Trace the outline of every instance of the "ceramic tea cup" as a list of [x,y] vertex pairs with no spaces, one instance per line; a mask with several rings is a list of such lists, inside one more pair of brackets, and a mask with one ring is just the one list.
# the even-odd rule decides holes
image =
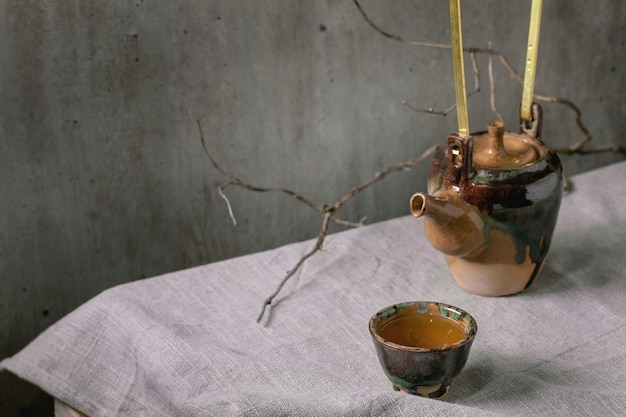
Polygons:
[[369,323],[369,329],[383,370],[395,389],[419,396],[431,398],[442,398],[447,392],[450,384],[463,368],[466,362],[477,331],[477,325],[473,317],[460,308],[436,302],[418,301],[392,305],[381,310],[372,317]]

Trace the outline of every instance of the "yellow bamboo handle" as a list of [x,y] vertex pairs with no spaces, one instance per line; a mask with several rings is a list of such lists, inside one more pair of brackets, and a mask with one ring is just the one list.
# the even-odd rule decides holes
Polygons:
[[533,100],[537,58],[539,42],[542,7],[542,0],[532,0],[530,20],[528,40],[527,54],[525,67],[521,109],[521,119],[527,121],[532,121],[532,104]]
[[458,133],[462,136],[469,136],[469,126],[466,91],[463,55],[460,0],[450,0],[450,18],[451,38],[453,65],[455,88],[458,125]]

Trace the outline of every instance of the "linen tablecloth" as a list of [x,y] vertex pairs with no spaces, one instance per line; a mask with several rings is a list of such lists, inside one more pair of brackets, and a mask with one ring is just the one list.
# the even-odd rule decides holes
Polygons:
[[[424,235],[422,221],[408,216],[327,236],[325,250],[310,258],[284,288],[261,325],[255,322],[263,301],[297,260],[313,246],[313,241],[292,244],[272,250],[126,284],[104,291],[46,330],[19,353],[0,362],[0,369],[9,370],[91,417],[120,416],[413,416],[496,415],[573,416],[626,415],[626,161],[570,178],[574,189],[564,196],[553,244],[543,271],[527,291],[510,297],[488,298],[465,293],[454,283],[441,254],[432,249]],[[380,368],[367,327],[371,315],[387,305],[410,300],[435,300],[461,307],[475,316],[479,330],[466,366],[442,401],[425,399],[394,391]]]

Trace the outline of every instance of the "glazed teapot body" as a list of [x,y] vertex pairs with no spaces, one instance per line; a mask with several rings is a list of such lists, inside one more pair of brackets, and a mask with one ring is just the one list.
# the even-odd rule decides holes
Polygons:
[[[537,137],[540,130],[540,109],[536,104],[538,116],[532,129],[526,129],[522,126],[521,133],[504,132],[503,123],[490,122],[489,132],[480,132],[468,137],[451,134],[445,147],[434,156],[428,180],[428,194],[418,193],[411,198],[411,210],[414,216],[423,217],[426,236],[434,247],[444,253],[449,268],[460,287],[469,292],[486,296],[499,296],[517,293],[528,287],[540,271],[547,255],[556,223],[563,190],[562,167],[559,158]],[[509,152],[504,156],[493,156],[499,152]]]

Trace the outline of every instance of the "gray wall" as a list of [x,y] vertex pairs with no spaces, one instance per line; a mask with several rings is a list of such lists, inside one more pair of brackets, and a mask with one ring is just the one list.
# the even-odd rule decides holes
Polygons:
[[[257,185],[289,187],[319,203],[334,202],[341,194],[383,168],[416,155],[431,144],[442,142],[455,125],[455,113],[445,118],[416,113],[401,104],[402,99],[423,107],[447,108],[454,100],[450,51],[412,47],[385,38],[368,27],[351,1],[242,0],[238,1],[153,1],[2,0],[0,28],[1,73],[0,256],[0,358],[12,355],[52,323],[99,292],[114,285],[314,237],[322,218],[285,196],[253,193],[233,188],[228,191],[239,224],[234,228],[215,186],[224,181],[202,153],[195,120],[201,121],[209,146],[224,167]],[[550,0],[545,3],[536,92],[567,97],[579,105],[596,144],[618,141],[626,146],[623,131],[624,56],[623,1]],[[491,1],[463,2],[464,45],[485,47],[490,39],[519,71],[524,60],[530,2]],[[405,38],[449,43],[447,2],[436,0],[386,2],[363,0],[364,9],[382,27]],[[370,223],[407,214],[409,194],[425,188],[426,163],[409,173],[395,174],[347,204],[342,217],[355,220],[366,214]],[[5,372],[0,375],[0,415],[41,415],[51,399]],[[551,146],[565,146],[580,139],[572,112],[561,106],[546,104],[544,139]],[[515,131],[521,89],[496,62],[499,109]],[[490,118],[486,56],[478,55],[483,92],[469,99],[472,129],[480,131]],[[616,155],[562,157],[569,175],[623,159]]]

